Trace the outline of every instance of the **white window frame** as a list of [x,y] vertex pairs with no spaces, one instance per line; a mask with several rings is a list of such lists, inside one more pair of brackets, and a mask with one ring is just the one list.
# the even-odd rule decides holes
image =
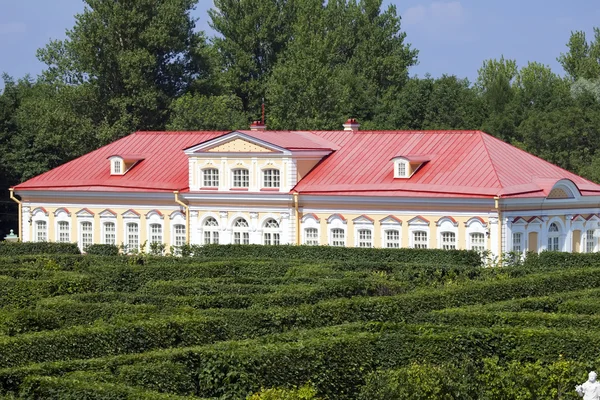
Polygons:
[[[32,231],[32,235],[31,240],[34,242],[48,242],[49,240],[50,225],[49,222],[48,213],[44,208],[38,207],[32,211],[31,216],[31,223],[33,228]],[[42,221],[46,223],[45,228],[45,240],[42,241],[38,240],[38,228],[37,221]]]
[[302,234],[302,244],[309,245],[307,236],[306,231],[308,229],[317,229],[317,243],[312,245],[321,245],[320,219],[314,214],[310,213],[303,216],[301,220]]
[[[211,215],[207,215],[202,221],[201,230],[201,241],[202,245],[211,244],[219,244],[221,239],[220,234],[220,227],[219,218],[215,216]],[[208,225],[210,221],[214,221],[217,225]],[[207,234],[209,239],[207,242]]]
[[[584,230],[582,230],[582,235],[581,242],[582,240],[581,249],[583,251],[588,252],[587,233],[589,230],[594,231],[598,230],[600,220],[597,216],[593,215],[587,218],[585,225]],[[599,247],[599,237],[594,237],[593,241],[592,252],[597,252]],[[585,238],[585,243],[584,241]]]
[[[411,239],[412,243],[411,248],[425,249],[429,249],[430,247],[430,233],[427,231],[423,229],[416,229],[411,231]],[[423,241],[419,240],[418,242],[416,239],[416,235],[422,236],[419,234],[425,234],[427,240]],[[426,247],[421,247],[421,246],[425,246]]]
[[112,156],[114,157],[110,157],[110,163],[111,175],[115,175],[120,176],[125,174],[125,169],[124,160],[120,157],[116,156]]
[[[71,214],[67,210],[63,208],[59,208],[54,212],[55,218],[55,224],[54,222],[55,230],[55,242],[70,243],[72,242],[72,236],[71,232],[73,228],[72,223]],[[68,225],[67,236],[66,240],[62,241],[60,237],[61,233],[59,226],[66,223]]]
[[[250,187],[250,169],[245,167],[236,167],[231,169],[231,187],[238,189],[246,189]],[[239,171],[240,174],[239,179],[240,180],[236,181],[236,175]],[[245,171],[245,177],[247,178],[247,182],[244,181],[244,176],[243,171]],[[245,183],[248,185],[242,185]]]
[[466,229],[465,232],[465,236],[466,244],[465,248],[469,250],[473,250],[473,234],[483,234],[483,251],[488,250],[488,246],[489,232],[487,229],[487,224],[483,223],[479,218],[470,218],[465,224]]
[[356,229],[356,240],[357,244],[356,247],[367,248],[374,248],[374,243],[373,230],[363,226]]
[[410,170],[410,164],[408,160],[404,158],[395,158],[394,161],[394,178],[409,178],[410,176],[409,172]]
[[426,248],[431,248],[431,232],[430,225],[429,221],[425,220],[423,217],[417,216],[408,221],[409,245],[410,248],[416,248],[415,237],[414,233],[422,231],[426,233],[427,237]]
[[[262,178],[261,187],[268,189],[281,189],[281,172],[279,168],[269,167],[262,169]],[[269,178],[269,181],[266,179]],[[267,175],[270,174],[270,176]]]
[[[201,169],[202,175],[202,183],[201,187],[219,188],[220,184],[220,173],[219,169],[214,166],[212,166]],[[216,177],[215,175],[216,172]]]
[[[250,224],[247,218],[243,217],[237,217],[233,219],[231,226],[232,239],[231,242],[233,244],[245,245],[250,244]],[[245,227],[240,226],[236,226],[239,220],[240,224],[242,220],[246,223]],[[236,238],[236,234],[239,234],[239,238]]]
[[[158,225],[160,229],[160,241],[156,243],[164,245],[165,241],[164,215],[157,210],[150,210],[146,215],[146,243],[147,251],[150,251],[151,247],[150,247],[153,242],[153,238],[152,225]],[[140,241],[143,242],[143,241],[140,236]]]
[[445,234],[449,233],[454,234],[454,249],[460,249],[459,235],[458,228],[458,223],[454,221],[449,217],[444,217],[436,222],[437,228],[437,239],[438,249],[444,249],[444,246],[448,246],[443,241]]
[[[361,215],[353,220],[354,232],[354,247],[373,248],[374,246],[374,240],[375,236],[374,231],[374,221],[370,218],[365,215]],[[365,238],[361,239],[360,231],[368,231],[368,235],[370,236],[370,239]]]
[[[126,253],[135,252],[139,252],[141,245],[141,233],[139,220],[131,218],[124,220],[124,244],[126,249]],[[129,226],[133,226],[134,224],[137,228],[137,248],[131,248],[131,244],[129,238]]]
[[176,227],[181,224],[184,228],[183,239],[183,245],[187,244],[187,234],[186,217],[182,212],[178,211],[174,211],[169,215],[170,223],[170,237],[171,241],[170,246],[178,246],[177,241],[178,234],[176,232]]
[[[78,236],[79,238],[78,243],[81,251],[85,251],[89,245],[94,244],[94,227],[93,220],[87,218],[83,219],[83,218],[78,220],[78,226],[79,232]],[[90,239],[89,244],[86,245],[84,238],[87,232],[85,232],[83,227],[85,223],[90,225],[90,232],[89,230]]]
[[[381,230],[381,240],[383,248],[402,248],[402,222],[393,216],[391,215],[387,217],[380,220]],[[388,233],[393,231],[398,231],[398,238],[397,242],[388,240]],[[394,245],[390,246],[390,244],[397,244],[397,246]]]
[[[333,231],[335,229],[341,229],[343,232],[343,246],[339,247],[346,247],[348,238],[347,229],[347,221],[339,214],[333,214],[327,219],[328,229],[328,244],[332,247],[334,242]],[[334,241],[338,241],[337,239]]]
[[[117,238],[117,223],[116,219],[111,218],[104,221],[102,221],[102,243],[105,244],[118,245]],[[112,224],[114,228],[113,232],[110,233],[115,236],[114,237],[114,241],[113,243],[109,243],[108,239],[107,241],[107,236],[108,232],[106,228],[107,228],[107,224]]]
[[[37,219],[32,222],[34,227],[33,233],[34,237],[33,235],[34,242],[48,242],[48,221],[44,219]],[[43,232],[44,234],[44,239],[42,240],[39,239],[40,234],[42,231],[39,226],[44,226]]]
[[[281,245],[281,227],[279,222],[274,218],[271,217],[262,222],[262,243],[265,245]],[[267,225],[273,225],[274,224],[278,225],[276,227]]]
[[[553,251],[564,251],[564,249],[566,234],[565,228],[563,222],[557,217],[553,217],[547,222],[545,232],[544,245],[546,250]],[[550,232],[550,228],[554,225],[553,224],[557,227],[557,232]],[[550,240],[552,240],[552,249],[548,245]]]

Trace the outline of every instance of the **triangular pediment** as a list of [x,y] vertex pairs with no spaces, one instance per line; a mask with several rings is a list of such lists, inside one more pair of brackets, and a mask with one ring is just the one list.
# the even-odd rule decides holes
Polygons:
[[137,212],[131,209],[128,210],[122,214],[122,217],[125,218],[140,218],[140,214]]
[[380,220],[380,224],[393,225],[401,225],[402,223],[402,221],[398,218],[392,215],[390,215]]
[[411,225],[416,225],[427,226],[429,225],[429,221],[421,216],[416,216],[408,221],[408,224]]
[[93,217],[94,215],[94,213],[88,209],[86,208],[84,208],[82,209],[75,214],[79,217]]
[[185,150],[186,155],[195,155],[207,153],[213,155],[216,153],[220,154],[241,153],[245,154],[250,153],[290,153],[287,149],[280,147],[268,142],[253,137],[240,132],[233,132],[196,145]]
[[116,218],[117,216],[116,212],[113,211],[109,209],[106,209],[99,213],[99,216],[102,218]]
[[373,224],[374,222],[375,221],[371,218],[365,215],[362,215],[358,217],[353,219],[353,223],[356,224]]

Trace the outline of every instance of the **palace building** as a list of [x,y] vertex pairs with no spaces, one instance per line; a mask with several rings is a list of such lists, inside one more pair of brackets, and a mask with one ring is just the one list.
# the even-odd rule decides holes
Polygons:
[[20,198],[20,229],[22,241],[78,242],[82,249],[93,243],[123,244],[132,250],[156,241],[169,246],[215,243],[283,245],[294,244],[363,247],[465,249],[488,250],[495,255],[511,251],[544,251],[590,252],[598,250],[597,232],[600,209],[600,186],[479,131],[361,131],[356,120],[348,120],[341,131],[270,131],[256,121],[249,130],[226,132],[137,132],[11,188]]

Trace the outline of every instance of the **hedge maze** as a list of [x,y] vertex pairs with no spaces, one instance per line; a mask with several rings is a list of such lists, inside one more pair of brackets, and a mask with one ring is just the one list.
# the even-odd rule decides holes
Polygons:
[[482,267],[477,253],[464,251],[348,249],[319,247],[211,246],[189,250],[190,257],[102,256],[76,254],[76,247],[56,250],[0,248],[0,398],[11,399],[370,399],[577,399],[574,386],[586,380],[588,371],[599,367],[600,351],[600,255],[549,253],[531,256],[521,265],[493,268]]

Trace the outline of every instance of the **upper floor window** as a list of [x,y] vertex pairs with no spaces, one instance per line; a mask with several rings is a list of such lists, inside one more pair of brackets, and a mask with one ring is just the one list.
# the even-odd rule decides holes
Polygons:
[[121,174],[122,172],[121,161],[119,160],[113,160],[113,173],[116,174]]
[[248,188],[249,186],[249,173],[248,169],[241,168],[239,169],[234,169],[233,172],[233,187],[238,188]]
[[209,168],[203,170],[203,186],[206,187],[218,187],[219,185],[219,170],[215,168]]
[[263,171],[263,187],[268,188],[279,188],[280,186],[280,171],[277,169],[267,169]]

